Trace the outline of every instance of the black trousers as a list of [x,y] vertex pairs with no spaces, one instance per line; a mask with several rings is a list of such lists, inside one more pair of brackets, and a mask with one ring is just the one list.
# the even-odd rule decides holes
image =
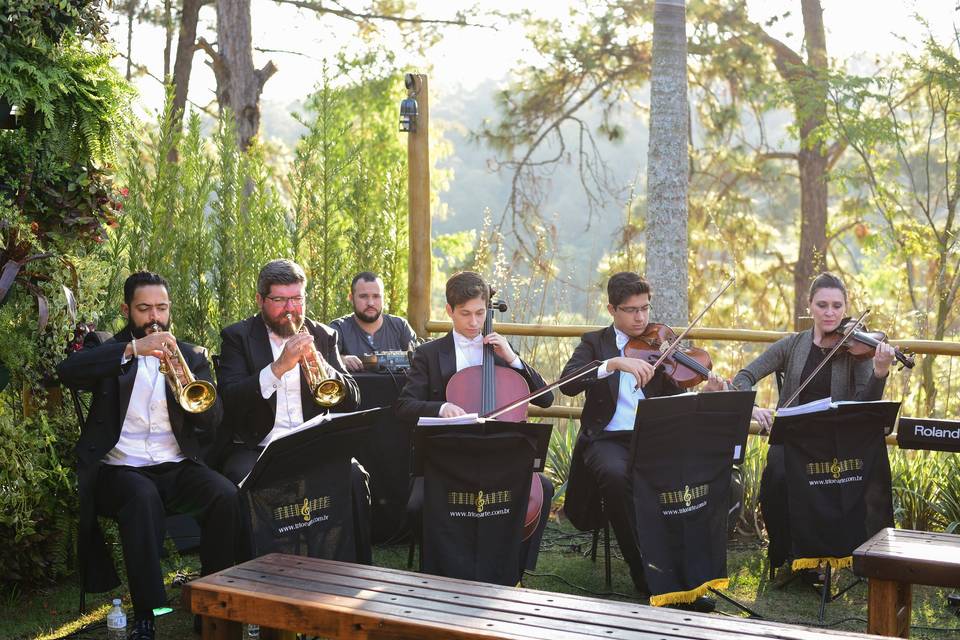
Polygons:
[[585,466],[592,472],[604,501],[604,510],[616,537],[620,549],[633,574],[643,575],[643,560],[636,536],[637,524],[632,494],[631,475],[628,467],[631,431],[601,432],[584,448],[583,457]]
[[[357,563],[372,565],[371,522],[371,500],[369,474],[356,460],[352,460],[351,477],[351,489],[353,508],[353,526],[356,537],[355,543]],[[228,479],[237,484],[249,474],[264,447],[239,445],[233,445],[225,461],[222,472]]]
[[200,557],[202,576],[234,565],[236,556],[237,534],[239,527],[239,505],[233,483],[207,467],[189,460],[179,462],[140,467],[101,465],[96,486],[96,506],[98,514],[117,519],[134,614],[138,618],[148,616],[154,608],[166,606],[167,600],[160,564],[165,532],[165,517],[167,513],[190,513],[196,517],[201,527]]
[[[520,549],[520,572],[521,576],[525,570],[535,570],[542,536],[549,519],[550,510],[555,490],[553,482],[542,473],[537,473],[543,492],[543,502],[537,527],[528,539],[522,541]],[[410,493],[406,509],[408,518],[416,540],[423,540],[423,514],[424,493],[423,476],[415,476],[411,478]]]

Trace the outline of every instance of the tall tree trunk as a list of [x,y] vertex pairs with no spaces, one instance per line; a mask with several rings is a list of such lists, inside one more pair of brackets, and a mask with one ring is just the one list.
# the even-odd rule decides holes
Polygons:
[[798,155],[801,191],[801,227],[798,257],[794,271],[794,326],[799,329],[799,318],[808,305],[807,291],[813,276],[826,268],[828,200],[828,161],[826,145],[815,137],[818,128],[826,124],[827,106],[826,74],[828,65],[822,7],[819,0],[801,0],[808,69],[803,81],[793,88],[796,120],[800,127],[800,149]]
[[[194,54],[197,48],[196,35],[199,18],[199,11],[205,0],[183,0],[180,16],[179,25],[178,41],[172,79],[174,92],[171,115],[172,121],[171,126],[178,132],[182,127],[182,119],[185,111]],[[168,160],[176,163],[178,156],[178,148],[174,144],[168,153]]]
[[126,70],[125,77],[128,82],[132,80],[132,37],[135,17],[139,2],[136,0],[129,0],[127,4],[127,18],[128,22],[126,56]]
[[259,99],[265,82],[277,70],[271,61],[258,71],[253,65],[251,26],[250,0],[218,0],[217,7],[218,52],[213,61],[217,84],[217,97],[220,108],[230,110],[235,120],[237,139],[241,149],[246,149],[253,137],[257,135],[260,121]]
[[799,319],[808,305],[806,295],[812,276],[826,267],[827,237],[826,236],[828,189],[827,179],[830,163],[828,148],[818,136],[818,128],[826,124],[827,104],[826,76],[828,65],[822,10],[819,0],[801,0],[804,28],[804,37],[807,56],[806,60],[783,43],[760,30],[760,36],[773,52],[775,66],[790,91],[799,133],[799,151],[795,154],[799,169],[801,192],[801,224],[798,255],[794,268],[794,327],[799,329]]
[[685,31],[685,0],[655,0],[651,84],[651,107],[647,173],[646,274],[655,291],[657,320],[674,325],[685,325],[688,320],[688,233],[687,229],[688,211],[687,193],[689,176],[687,80],[686,69],[687,41]]
[[173,33],[172,4],[172,0],[164,0],[164,20],[165,42],[163,57],[163,77],[165,82],[169,82],[171,54]]

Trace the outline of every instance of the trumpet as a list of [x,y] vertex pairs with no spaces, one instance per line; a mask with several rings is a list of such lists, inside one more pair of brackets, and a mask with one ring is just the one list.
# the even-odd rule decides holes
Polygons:
[[[329,365],[324,362],[318,352],[314,343],[311,339],[307,353],[301,354],[300,365],[309,388],[311,397],[317,405],[327,408],[337,405],[346,397],[346,389],[344,384],[338,379],[329,374]],[[310,335],[306,326],[296,327],[291,313],[287,313],[286,317],[295,333],[303,333]]]
[[[192,413],[201,413],[207,410],[215,403],[217,393],[215,387],[208,381],[196,379],[186,364],[175,339],[171,348],[164,344],[164,356],[160,359],[159,372],[165,377],[178,404],[186,411]],[[155,322],[151,327],[152,332],[159,332],[163,329]]]

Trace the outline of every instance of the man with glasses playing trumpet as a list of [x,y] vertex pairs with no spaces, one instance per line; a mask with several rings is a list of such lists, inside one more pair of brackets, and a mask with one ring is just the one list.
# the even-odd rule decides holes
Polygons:
[[[357,383],[348,373],[338,351],[336,332],[326,325],[307,318],[306,276],[302,268],[293,261],[278,258],[265,265],[258,276],[256,300],[260,313],[224,328],[221,333],[222,346],[218,371],[218,387],[224,399],[226,410],[224,436],[232,432],[233,442],[228,444],[222,471],[227,477],[238,483],[249,473],[264,447],[274,438],[327,411],[342,413],[355,410],[360,404]],[[351,480],[358,560],[368,565],[371,561],[369,525],[370,501],[368,474],[354,461]]]
[[170,332],[171,304],[166,280],[155,273],[137,272],[126,279],[121,312],[128,322],[115,336],[99,332],[87,334],[83,348],[57,366],[61,382],[72,388],[93,391],[91,408],[77,444],[80,521],[79,549],[83,589],[102,593],[120,584],[97,520],[97,514],[117,519],[134,614],[131,638],[154,638],[153,609],[168,605],[159,558],[164,539],[166,511],[196,515],[201,527],[200,559],[204,575],[233,565],[239,521],[235,485],[200,461],[199,433],[213,434],[223,415],[223,406],[213,387],[205,348],[178,341]]

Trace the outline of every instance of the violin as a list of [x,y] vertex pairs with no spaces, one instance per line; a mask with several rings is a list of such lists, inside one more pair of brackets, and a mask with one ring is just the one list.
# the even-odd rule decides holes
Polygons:
[[[713,364],[708,352],[702,348],[678,346],[661,363],[665,374],[673,380],[680,388],[688,389],[707,380],[711,372]],[[624,347],[624,356],[643,360],[655,365],[660,358],[665,345],[671,344],[677,340],[677,336],[670,326],[659,323],[649,323],[642,335],[630,339]]]
[[[520,422],[526,420],[530,389],[525,378],[511,367],[495,366],[494,346],[484,343],[482,365],[463,368],[452,376],[446,386],[446,399],[468,412],[487,417],[503,405],[510,404],[510,409],[497,414],[497,419],[513,422]],[[544,499],[543,488],[538,474],[534,473],[531,478],[531,486],[524,523],[522,540],[527,540],[535,531],[539,522]],[[506,311],[506,302],[492,300],[495,290],[488,288],[487,309],[482,334],[487,335],[493,331],[493,310]]]
[[[821,340],[820,346],[826,349],[832,349],[838,342],[842,341],[840,349],[846,352],[855,359],[862,360],[871,358],[875,355],[876,347],[882,342],[887,342],[888,338],[884,332],[878,331],[870,331],[864,326],[862,331],[854,329],[845,340],[844,335],[850,327],[851,318],[844,318],[833,332],[825,334]],[[915,366],[915,359],[909,350],[903,351],[895,347],[894,351],[901,370],[905,367],[911,369]]]

